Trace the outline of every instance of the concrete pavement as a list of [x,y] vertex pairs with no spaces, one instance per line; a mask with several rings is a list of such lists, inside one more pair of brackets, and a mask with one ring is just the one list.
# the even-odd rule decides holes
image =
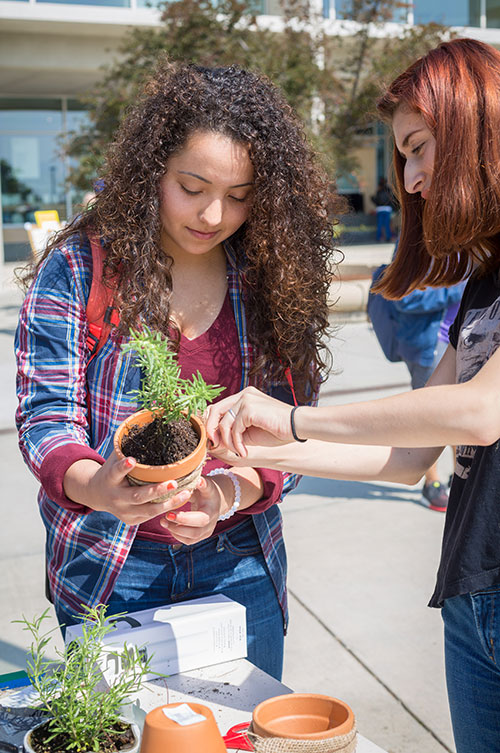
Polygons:
[[[355,710],[363,734],[391,753],[440,753],[454,750],[445,693],[440,612],[425,607],[434,587],[444,516],[430,511],[421,504],[420,488],[386,483],[358,483],[305,478],[283,506],[290,573],[291,628],[286,644],[284,682],[297,690],[327,692],[347,700]],[[366,320],[344,324],[331,344],[337,368],[343,370],[324,386],[322,403],[337,404],[381,397],[410,388],[405,366],[387,363]],[[446,450],[440,461],[443,479],[451,472],[451,450]]]
[[[291,623],[286,643],[284,682],[298,691],[322,691],[342,698],[353,706],[361,733],[391,753],[440,753],[454,751],[443,680],[442,630],[439,612],[425,607],[434,584],[444,517],[421,506],[419,489],[392,484],[344,482],[305,478],[283,506],[288,553]],[[13,419],[15,404],[12,341],[20,296],[9,282],[13,267],[9,264],[3,273],[0,297],[0,471],[2,480],[3,524],[0,530],[0,558],[4,574],[0,587],[2,614],[0,625],[0,673],[23,668],[27,636],[11,620],[40,613],[47,605],[43,593],[43,555],[44,533],[35,502],[37,484],[27,471],[19,454]],[[410,387],[405,366],[386,362],[362,310],[346,316],[331,342],[336,372],[324,387],[322,401],[331,404],[381,397]],[[346,248],[345,280],[356,265],[368,269],[391,258],[392,246]],[[451,452],[446,450],[441,460],[444,479],[451,470]],[[340,309],[348,291],[346,281],[340,289]],[[332,323],[338,324],[342,315],[337,314]]]

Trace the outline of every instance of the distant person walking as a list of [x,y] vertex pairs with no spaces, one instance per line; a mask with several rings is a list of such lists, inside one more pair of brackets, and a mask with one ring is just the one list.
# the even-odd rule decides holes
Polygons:
[[[368,314],[385,355],[391,361],[403,361],[407,366],[411,379],[412,390],[423,388],[431,376],[449,342],[448,335],[449,324],[442,328],[442,323],[445,317],[449,319],[453,312],[457,312],[465,285],[463,282],[450,287],[428,288],[413,291],[399,300],[384,300],[382,305],[380,300],[381,296],[370,289],[368,304]],[[440,481],[437,461],[426,471],[422,493],[422,502],[432,510],[445,513],[448,503],[448,484]],[[387,265],[382,265],[374,271],[372,287],[382,277]],[[438,336],[442,338],[438,356]]]
[[[437,359],[438,338],[441,331],[441,325],[448,310],[458,310],[465,283],[460,283],[449,288],[427,288],[422,291],[414,291],[400,300],[393,302],[401,314],[399,335],[401,352],[406,354],[402,359],[407,366],[411,379],[412,390],[420,389],[426,385],[449,342],[446,328],[446,340],[442,340],[441,356]],[[440,480],[437,461],[425,472],[422,500],[433,511],[446,512],[449,494],[448,485]]]
[[375,195],[371,197],[371,201],[376,205],[376,218],[377,222],[376,229],[376,238],[377,242],[381,242],[384,235],[386,242],[390,242],[392,237],[391,220],[394,202],[394,197],[388,185],[385,177],[381,177],[378,183],[378,187]]

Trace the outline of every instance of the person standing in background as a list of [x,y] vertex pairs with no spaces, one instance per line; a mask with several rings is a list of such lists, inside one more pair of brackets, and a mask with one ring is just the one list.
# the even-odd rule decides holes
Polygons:
[[[382,264],[373,271],[367,306],[367,312],[376,336],[387,359],[392,362],[403,361],[407,366],[411,379],[411,386],[413,390],[424,388],[441,358],[436,358],[438,343],[438,335],[441,331],[443,319],[458,309],[465,282],[449,287],[428,287],[422,290],[415,290],[398,300],[390,300],[373,290],[387,269],[387,265]],[[442,512],[447,510],[449,492],[446,484],[441,483],[436,462],[426,471],[422,493],[422,502],[432,510]],[[393,260],[397,252],[398,244],[396,244]],[[440,356],[445,351],[440,349]]]
[[376,205],[376,241],[381,243],[383,235],[385,238],[385,242],[389,243],[392,237],[391,222],[392,213],[394,201],[394,197],[388,185],[385,176],[379,179],[377,190],[374,196],[371,197],[371,201]]
[[[457,313],[465,283],[460,283],[449,288],[427,288],[423,290],[416,290],[399,300],[392,301],[398,320],[396,336],[398,340],[398,347],[401,358],[405,363],[410,374],[412,390],[420,389],[426,385],[449,342],[448,335],[449,323],[444,336],[443,318],[451,316],[450,311]],[[422,502],[432,510],[439,512],[446,512],[449,494],[448,485],[440,480],[437,461],[426,471],[422,491]],[[441,356],[437,357],[439,336],[443,328],[443,347],[439,348]]]

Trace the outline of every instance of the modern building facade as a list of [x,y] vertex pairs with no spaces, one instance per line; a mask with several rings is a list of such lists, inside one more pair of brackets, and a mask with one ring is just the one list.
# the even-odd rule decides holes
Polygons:
[[[159,11],[148,0],[5,0],[0,0],[0,123],[1,217],[3,231],[0,235],[0,259],[10,260],[22,258],[29,252],[23,222],[32,221],[35,209],[57,209],[62,219],[71,218],[82,197],[67,187],[68,161],[61,156],[61,145],[67,132],[75,130],[86,114],[78,99],[100,74],[100,67],[112,58],[125,31],[132,26],[156,26],[159,22]],[[414,0],[413,6],[396,10],[393,24],[415,24],[433,21],[460,27],[460,33],[500,45],[500,0]],[[371,194],[389,159],[383,133],[376,128],[362,150],[363,178],[360,185],[353,176],[342,176],[340,185],[346,193]],[[350,0],[315,0],[329,33],[338,33]],[[253,6],[264,20],[275,21],[280,12],[280,0],[253,0]]]

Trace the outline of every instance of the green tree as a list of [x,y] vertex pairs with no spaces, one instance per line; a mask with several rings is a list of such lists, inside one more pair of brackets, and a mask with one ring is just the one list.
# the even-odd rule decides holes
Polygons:
[[333,79],[333,71],[337,70],[337,87],[328,89],[323,95],[324,117],[322,132],[322,142],[327,151],[332,155],[337,173],[349,173],[357,168],[355,151],[363,139],[364,129],[376,119],[375,103],[377,98],[387,84],[415,60],[443,41],[454,36],[447,27],[433,23],[409,27],[402,25],[393,25],[391,35],[381,33],[383,25],[392,19],[395,11],[407,7],[408,3],[391,0],[353,0],[347,3],[343,23],[353,33],[324,37],[327,74],[326,79]]
[[7,194],[15,194],[19,195],[22,201],[27,201],[29,196],[33,194],[34,201],[40,198],[35,195],[30,187],[17,178],[11,165],[8,161],[2,158],[0,161],[0,182],[3,192]]
[[252,10],[252,3],[238,0],[174,0],[161,5],[161,23],[155,28],[134,28],[124,38],[116,57],[103,71],[102,78],[83,100],[89,111],[89,123],[70,138],[65,150],[77,161],[69,180],[74,186],[86,190],[99,174],[106,148],[129,105],[135,101],[140,87],[153,70],[160,56],[167,54],[173,60],[191,61],[205,66],[236,64],[265,73],[282,88],[288,100],[303,119],[311,136],[334,172],[349,172],[356,167],[355,151],[359,141],[359,132],[373,116],[373,105],[380,82],[438,43],[447,33],[446,28],[435,25],[419,26],[409,30],[399,27],[399,35],[388,40],[380,35],[380,27],[391,18],[395,9],[406,4],[392,0],[349,0],[343,14],[344,33],[333,36],[327,33],[323,19],[311,13],[309,0],[283,0],[283,25],[279,32],[264,26]]
[[[152,72],[160,56],[166,55],[173,60],[191,61],[206,66],[236,64],[266,73],[281,86],[300,114],[307,118],[309,114],[319,71],[311,35],[301,28],[293,28],[289,21],[285,32],[277,33],[259,26],[247,3],[242,0],[176,0],[161,4],[161,24],[154,28],[134,28],[124,38],[115,60],[103,69],[103,77],[82,100],[88,109],[90,123],[71,137],[66,147],[67,153],[78,161],[70,176],[70,182],[78,188],[87,189],[99,172],[106,148],[129,105],[135,101],[142,83]],[[293,16],[297,19],[306,0],[293,0]]]

